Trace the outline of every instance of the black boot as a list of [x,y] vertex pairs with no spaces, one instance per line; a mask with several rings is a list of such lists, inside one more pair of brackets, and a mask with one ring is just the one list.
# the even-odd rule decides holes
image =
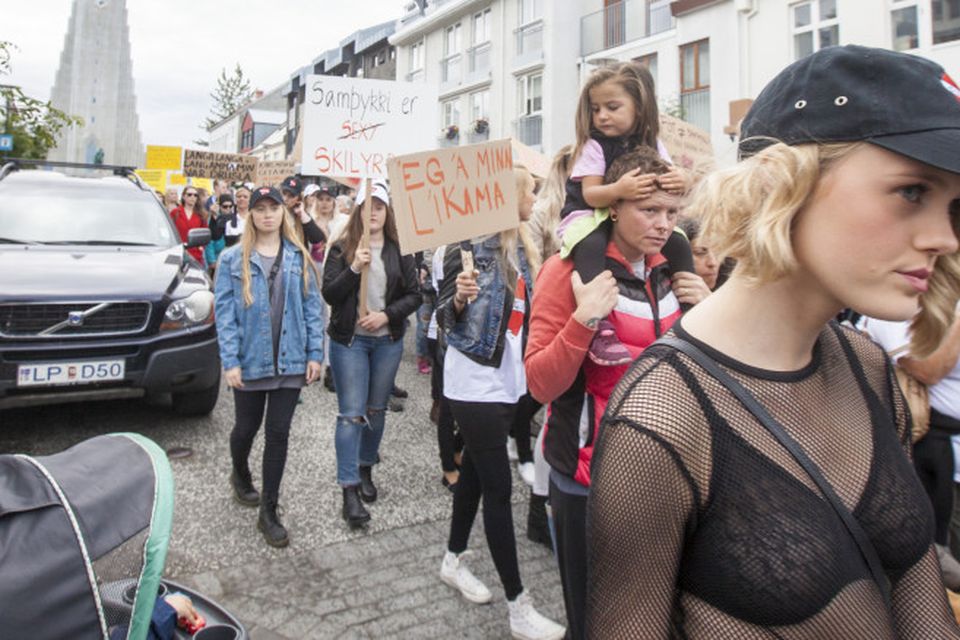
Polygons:
[[343,510],[342,514],[344,519],[351,528],[356,528],[366,523],[370,520],[370,514],[365,508],[361,500],[358,485],[343,488]]
[[289,543],[288,533],[280,521],[277,512],[278,506],[276,498],[270,498],[265,496],[260,506],[258,521],[258,528],[262,533],[265,540],[270,546],[277,547],[286,547]]
[[241,505],[249,507],[257,507],[260,503],[260,494],[253,485],[251,475],[249,469],[243,470],[237,470],[235,467],[231,474],[230,480],[235,500]]
[[538,495],[531,492],[528,511],[527,528],[527,536],[529,540],[545,545],[550,549],[553,550],[552,540],[550,534],[546,508],[547,497]]
[[328,366],[327,368],[324,377],[323,383],[325,388],[331,392],[335,392],[335,385],[331,370]]
[[372,480],[372,467],[362,465],[358,467],[361,481],[360,488],[360,496],[363,501],[367,503],[371,503],[375,502],[378,496],[378,491]]

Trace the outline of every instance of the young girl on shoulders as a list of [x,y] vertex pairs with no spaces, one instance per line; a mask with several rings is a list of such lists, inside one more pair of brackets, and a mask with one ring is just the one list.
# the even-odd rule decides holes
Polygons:
[[[659,116],[652,76],[646,67],[631,62],[595,70],[582,89],[576,116],[576,144],[573,151],[574,165],[566,185],[566,198],[557,232],[562,241],[561,257],[573,256],[575,269],[585,284],[603,271],[610,231],[606,207],[620,200],[636,200],[650,197],[658,188],[673,193],[683,193],[686,186],[683,173],[675,168],[665,175],[643,174],[634,170],[611,184],[604,184],[603,175],[615,159],[638,146],[654,147],[665,161],[671,162],[668,152],[658,138]],[[620,342],[610,322],[602,320],[588,356],[597,364],[613,366],[631,361],[629,350]],[[681,234],[675,232],[668,244],[678,242],[686,244]]]

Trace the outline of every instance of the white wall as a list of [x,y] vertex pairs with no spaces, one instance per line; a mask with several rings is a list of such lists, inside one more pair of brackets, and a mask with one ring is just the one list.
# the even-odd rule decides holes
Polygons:
[[234,153],[239,153],[240,126],[241,126],[239,115],[235,115],[221,123],[215,128],[209,131],[209,145],[208,150],[213,152]]

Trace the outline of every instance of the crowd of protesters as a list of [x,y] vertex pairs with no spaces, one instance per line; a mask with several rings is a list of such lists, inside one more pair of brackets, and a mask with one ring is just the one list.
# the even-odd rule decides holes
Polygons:
[[[516,166],[517,227],[411,256],[402,255],[387,184],[376,181],[354,201],[345,188],[289,176],[276,187],[214,183],[212,195],[192,186],[159,195],[184,241],[191,229],[209,227],[212,242],[189,253],[215,271],[216,315],[226,382],[234,391],[236,422],[231,436],[232,490],[240,504],[259,507],[258,526],[268,544],[285,547],[289,539],[277,511],[289,431],[301,387],[325,376],[338,404],[334,443],[344,522],[353,529],[368,523],[378,494],[374,476],[411,315],[417,371],[430,377],[441,484],[451,492],[450,526],[438,576],[471,603],[489,603],[493,594],[469,569],[465,554],[481,504],[486,542],[507,601],[511,632],[515,638],[766,637],[959,637],[942,585],[960,590],[956,451],[960,454],[960,265],[960,91],[937,65],[901,54],[852,46],[825,49],[783,70],[758,97],[742,126],[741,163],[701,178],[675,164],[660,138],[654,80],[644,66],[627,63],[600,68],[586,81],[577,104],[575,141],[560,150],[540,184],[525,167]],[[554,550],[563,590],[566,627],[539,614],[523,584],[511,504],[514,464],[529,497],[526,536]],[[930,423],[918,435],[888,356],[929,390]],[[247,459],[262,421],[265,435],[260,494]],[[894,100],[891,92],[907,86],[925,102],[914,110]],[[883,81],[869,70],[879,64],[893,80]],[[856,330],[836,320],[863,316]]]

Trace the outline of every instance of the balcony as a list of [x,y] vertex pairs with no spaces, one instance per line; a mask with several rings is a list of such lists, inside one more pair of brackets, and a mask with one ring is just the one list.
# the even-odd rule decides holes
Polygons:
[[406,74],[406,80],[409,82],[423,82],[425,79],[425,75],[424,70],[422,67]]
[[674,28],[675,22],[670,10],[671,0],[621,0],[599,11],[589,14],[581,19],[581,55],[585,56],[658,34]]
[[542,147],[542,116],[539,114],[522,116],[515,121],[516,138],[525,145],[538,149]]
[[708,133],[710,132],[710,90],[707,88],[681,94],[680,102],[682,119],[689,123],[698,127]]
[[544,24],[542,20],[536,20],[520,27],[515,30],[516,44],[516,57],[514,63],[515,68],[527,66],[543,59],[543,34]]
[[458,53],[442,58],[440,62],[441,93],[461,83],[463,62],[462,55]]
[[471,47],[467,52],[467,65],[468,69],[466,83],[470,84],[490,77],[491,61],[491,43],[488,41]]

